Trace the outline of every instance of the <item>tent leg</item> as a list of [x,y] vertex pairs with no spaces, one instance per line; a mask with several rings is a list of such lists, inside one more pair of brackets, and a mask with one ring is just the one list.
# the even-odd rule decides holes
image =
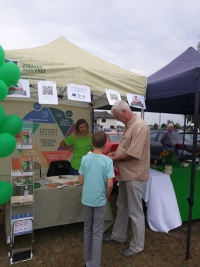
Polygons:
[[92,108],[91,113],[91,125],[92,129],[91,130],[93,134],[94,132],[94,109],[92,104],[90,104]]
[[199,93],[196,93],[195,96],[195,105],[194,124],[194,129],[193,142],[192,161],[191,175],[190,184],[190,195],[188,199],[189,208],[188,221],[187,243],[186,250],[186,260],[190,259],[189,258],[190,250],[191,229],[192,217],[192,210],[194,202],[194,189],[195,179],[196,161],[196,153],[197,135],[197,129],[199,110]]

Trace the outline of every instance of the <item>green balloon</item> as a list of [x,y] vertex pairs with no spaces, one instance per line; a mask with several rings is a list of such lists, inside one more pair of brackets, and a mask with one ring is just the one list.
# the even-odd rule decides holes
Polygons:
[[4,83],[1,79],[0,82],[0,101],[4,100],[6,97],[8,93],[8,88],[6,84],[5,85],[5,81]]
[[13,193],[13,188],[11,184],[6,181],[0,181],[0,205],[2,205],[9,201]]
[[0,133],[9,133],[13,135],[14,135],[18,134],[21,130],[23,126],[23,122],[21,118],[19,116],[15,115],[9,115],[7,116],[6,116],[3,122],[0,126]]
[[0,135],[0,158],[2,157],[6,157],[11,154],[12,154],[16,147],[16,140],[14,136],[9,133],[3,133],[1,134]]
[[0,126],[3,122],[5,117],[5,112],[4,108],[0,105]]
[[0,66],[4,63],[5,59],[5,53],[1,45],[0,46]]
[[20,70],[18,66],[12,62],[6,62],[8,63],[3,63],[0,67],[0,80],[4,81],[7,86],[10,87],[13,85],[14,85],[19,81],[21,73],[20,74]]

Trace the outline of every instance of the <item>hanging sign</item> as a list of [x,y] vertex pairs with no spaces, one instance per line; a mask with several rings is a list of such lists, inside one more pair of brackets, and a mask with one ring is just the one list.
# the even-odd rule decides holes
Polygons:
[[105,88],[107,89],[105,89],[108,101],[110,105],[112,105],[116,102],[122,99],[121,98],[121,97],[119,92],[115,90],[109,89]]
[[73,84],[67,84],[67,87],[68,99],[71,100],[79,101],[84,102],[91,102],[91,100],[90,87],[88,86]]
[[39,104],[53,104],[58,105],[58,101],[57,92],[56,84],[55,82],[47,81],[38,81],[38,94]]
[[127,92],[127,99],[130,106],[141,109],[146,109],[145,100],[144,101],[144,96],[140,95],[132,94],[128,94]]
[[21,79],[17,82],[18,83],[14,85],[8,89],[8,92],[7,97],[11,97],[24,98],[30,98],[30,91],[29,80]]

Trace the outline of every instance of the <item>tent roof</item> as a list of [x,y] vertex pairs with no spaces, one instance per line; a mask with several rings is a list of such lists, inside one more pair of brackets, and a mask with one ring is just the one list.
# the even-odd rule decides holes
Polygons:
[[[33,87],[37,85],[37,80],[44,80],[56,82],[58,89],[58,94],[62,94],[65,90],[67,83],[86,85],[90,86],[92,94],[94,95],[93,102],[98,107],[106,104],[107,99],[105,95],[105,88],[113,89],[119,91],[121,95],[125,97],[127,93],[133,93],[141,95],[146,95],[146,77],[134,73],[107,62],[94,56],[87,52],[86,52],[70,42],[63,37],[60,38],[46,45],[34,48],[15,50],[9,50],[5,51],[6,55],[6,58],[18,60],[21,71],[21,79],[29,79],[31,86]],[[37,96],[37,90],[32,88],[31,91],[31,95],[36,98]]]
[[180,55],[167,65],[152,75],[148,77],[147,82],[147,88],[146,103],[147,111],[154,112],[170,113],[179,114],[194,114],[194,107],[195,93],[200,91],[200,53],[192,47],[189,47],[185,52]]
[[106,111],[95,111],[94,114],[94,119],[100,118],[115,119],[115,117],[110,113]]

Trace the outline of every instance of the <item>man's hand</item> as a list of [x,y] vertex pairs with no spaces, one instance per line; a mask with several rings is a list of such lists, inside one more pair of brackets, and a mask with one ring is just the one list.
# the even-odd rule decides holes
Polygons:
[[114,162],[115,156],[112,156],[108,155],[109,159],[110,157]]
[[115,155],[115,152],[112,152],[107,154],[109,155],[107,156],[111,157]]

